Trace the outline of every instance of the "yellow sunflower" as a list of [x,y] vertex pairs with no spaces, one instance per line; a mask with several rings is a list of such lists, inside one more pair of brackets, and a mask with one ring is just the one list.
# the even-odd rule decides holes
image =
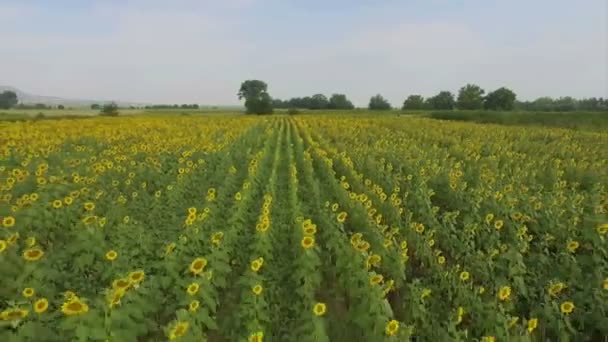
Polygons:
[[399,329],[399,322],[396,320],[392,320],[388,322],[385,328],[386,335],[391,336],[395,336],[397,333]]
[[27,287],[29,288],[25,288],[22,293],[24,297],[29,298],[33,296],[34,296],[35,292],[33,288]]
[[568,314],[572,313],[575,307],[572,301],[564,301],[560,306],[561,313]]
[[142,282],[144,280],[145,274],[143,270],[137,270],[137,271],[130,272],[128,276],[132,284],[138,284]]
[[248,341],[251,342],[263,342],[264,333],[261,331],[257,331],[259,332],[252,333],[249,337]]
[[174,340],[185,335],[187,331],[189,326],[189,322],[185,321],[180,321],[172,328],[169,334],[169,338],[170,340]]
[[200,305],[200,302],[198,300],[194,300],[190,302],[189,307],[189,311],[192,312],[196,312],[198,309]]
[[40,259],[44,254],[43,250],[36,248],[32,248],[34,249],[28,249],[23,252],[23,258],[27,261],[36,261]]
[[187,288],[187,293],[192,296],[193,296],[199,291],[200,285],[197,283],[191,283]]
[[324,303],[318,302],[314,305],[313,310],[314,315],[318,316],[322,316],[325,314],[326,310],[326,304]]
[[340,223],[346,222],[345,221],[347,217],[347,213],[345,212],[340,212],[337,216],[337,221]]
[[64,302],[61,308],[61,311],[66,315],[70,316],[83,314],[87,312],[88,312],[89,308],[87,304],[83,302],[77,297],[76,297],[71,300]]
[[34,311],[37,313],[41,313],[45,312],[48,308],[49,304],[48,300],[45,298],[39,298],[34,304]]
[[252,292],[256,295],[260,295],[262,293],[263,289],[263,288],[260,284],[256,285],[252,288]]
[[105,258],[110,261],[114,261],[118,256],[118,254],[117,252],[113,250],[110,250],[105,254]]
[[2,218],[2,223],[3,227],[8,228],[12,227],[14,226],[16,221],[14,217],[10,216],[9,216]]
[[203,272],[207,264],[207,259],[200,257],[195,259],[191,262],[191,263],[189,267],[190,272],[194,274],[195,275],[197,275]]
[[502,301],[508,300],[510,298],[511,292],[511,288],[508,286],[505,286],[501,287],[498,293],[498,298]]
[[309,249],[315,246],[315,240],[313,237],[309,236],[305,236],[301,241],[301,246],[305,249]]

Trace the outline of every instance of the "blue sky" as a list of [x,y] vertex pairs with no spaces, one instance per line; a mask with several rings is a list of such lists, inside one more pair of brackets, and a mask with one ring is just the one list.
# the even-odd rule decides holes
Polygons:
[[433,95],[441,90],[457,91],[465,83],[477,83],[488,91],[503,86],[513,88],[521,99],[532,99],[541,96],[608,96],[608,2],[604,0],[512,0],[508,1],[456,0],[301,0],[198,0],[77,1],[73,0],[35,1],[0,0],[0,85],[11,85],[31,93],[69,97],[165,103],[237,104],[236,92],[242,79],[257,78],[267,81],[272,96],[282,98],[323,93],[345,93],[358,105],[364,106],[372,94],[381,93],[397,106],[409,94]]

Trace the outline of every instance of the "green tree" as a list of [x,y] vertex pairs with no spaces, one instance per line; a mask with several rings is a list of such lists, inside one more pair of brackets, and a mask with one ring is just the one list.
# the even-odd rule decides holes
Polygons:
[[4,92],[0,94],[0,109],[9,109],[13,107],[18,104],[18,99],[16,93],[12,91],[4,91]]
[[456,106],[460,109],[472,110],[481,109],[483,108],[484,95],[485,91],[480,87],[476,85],[472,84],[468,84],[459,89]]
[[118,105],[114,102],[109,102],[111,103],[104,104],[104,105],[101,110],[99,115],[104,116],[118,116],[119,114],[118,109]]
[[404,110],[419,110],[424,108],[424,98],[420,95],[410,95],[404,102],[402,108]]
[[329,101],[325,95],[321,94],[316,94],[312,96],[310,109],[316,110],[321,109],[327,109],[328,105],[329,105]]
[[376,95],[370,98],[370,101],[368,107],[371,110],[388,110],[392,109],[390,104],[384,97],[379,94]]
[[101,108],[99,104],[92,104],[90,108],[93,110],[99,110]]
[[491,110],[512,110],[516,99],[516,94],[506,87],[502,87],[490,93],[485,97],[484,104],[484,108]]
[[265,114],[272,113],[272,100],[267,90],[267,85],[265,82],[258,80],[247,80],[242,83],[238,95],[238,100],[245,99],[245,106],[248,114]]
[[442,91],[434,97],[427,99],[427,105],[430,109],[445,110],[452,110],[454,107],[454,96],[451,92],[447,91]]
[[331,109],[354,109],[354,105],[353,104],[344,94],[332,94],[332,95],[329,100],[328,108]]
[[57,108],[60,110],[66,109],[65,108],[65,106],[60,104],[60,106],[59,104]]

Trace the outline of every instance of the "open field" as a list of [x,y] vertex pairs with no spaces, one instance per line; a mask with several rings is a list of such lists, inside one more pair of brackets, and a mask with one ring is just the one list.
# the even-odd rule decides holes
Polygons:
[[268,116],[144,116],[15,122],[0,122],[0,293],[0,341],[88,341],[207,341],[405,341],[414,336],[417,341],[573,341],[604,340],[608,334],[608,133],[536,127],[520,127],[442,121],[416,117],[336,115]]

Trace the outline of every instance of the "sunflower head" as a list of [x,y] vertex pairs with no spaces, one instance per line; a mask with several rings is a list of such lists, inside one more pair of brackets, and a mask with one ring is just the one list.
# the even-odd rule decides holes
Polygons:
[[48,308],[49,304],[48,300],[45,298],[39,298],[34,304],[34,311],[37,313],[41,313],[45,312]]
[[207,264],[207,259],[200,257],[195,259],[191,262],[191,263],[189,267],[190,272],[194,274],[195,275],[197,275],[203,272]]
[[306,236],[301,240],[301,244],[302,248],[307,249],[314,247],[315,241],[315,239],[311,236]]
[[326,310],[326,304],[324,303],[318,302],[314,305],[313,310],[314,315],[318,316],[322,316],[325,314]]
[[395,320],[392,320],[388,322],[385,328],[385,331],[388,336],[395,336],[397,333],[399,329],[399,322]]

